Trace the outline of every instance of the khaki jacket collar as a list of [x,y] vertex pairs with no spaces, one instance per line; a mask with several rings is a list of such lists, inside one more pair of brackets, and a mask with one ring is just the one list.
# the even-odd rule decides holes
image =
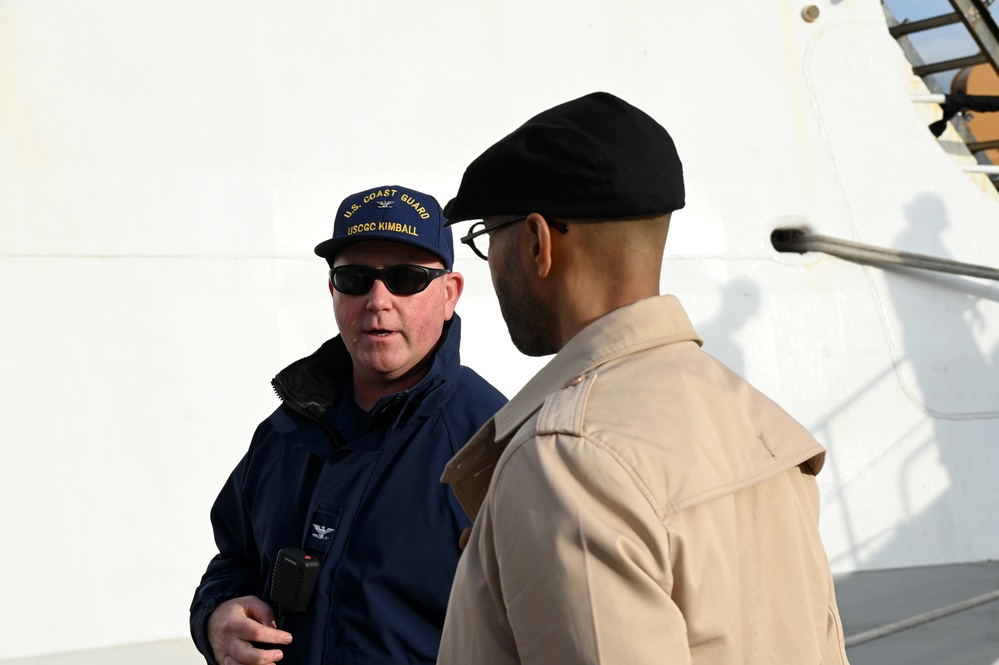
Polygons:
[[580,381],[586,373],[609,361],[650,348],[685,341],[702,342],[678,300],[672,295],[647,298],[612,311],[588,325],[575,336],[453,457],[446,467],[441,481],[452,485],[455,494],[470,517],[475,520],[489,485],[493,469],[513,435],[543,404],[549,395],[571,383]]

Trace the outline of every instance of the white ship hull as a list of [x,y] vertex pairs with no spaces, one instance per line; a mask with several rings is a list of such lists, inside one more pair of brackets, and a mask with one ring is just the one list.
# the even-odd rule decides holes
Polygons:
[[[200,662],[187,637],[187,607],[214,548],[207,510],[259,421],[277,405],[268,383],[275,372],[336,333],[322,263],[310,250],[331,231],[334,210],[344,194],[395,182],[451,198],[466,164],[491,143],[540,110],[594,90],[612,91],[655,116],[674,136],[685,168],[688,206],[674,216],[661,287],[682,300],[711,352],[747,377],[809,428],[830,452],[822,475],[824,540],[835,573],[999,561],[999,453],[999,289],[994,281],[902,269],[882,270],[823,255],[777,253],[769,239],[776,228],[795,228],[883,247],[996,267],[999,257],[999,197],[987,178],[960,169],[975,162],[952,129],[937,141],[926,128],[940,108],[910,99],[926,90],[889,34],[878,3],[820,1],[818,19],[806,22],[798,2],[667,3],[650,0],[338,3],[57,1],[8,0],[0,3],[0,341],[3,482],[0,487],[3,580],[0,584],[1,663]],[[460,246],[456,266],[465,275],[463,360],[511,396],[541,364],[514,351],[500,318],[485,264]]]

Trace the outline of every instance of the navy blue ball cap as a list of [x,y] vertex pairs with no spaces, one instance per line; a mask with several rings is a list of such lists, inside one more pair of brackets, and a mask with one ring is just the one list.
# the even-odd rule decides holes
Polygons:
[[314,252],[319,256],[331,260],[345,247],[356,242],[372,240],[387,240],[409,244],[425,250],[441,258],[446,268],[452,270],[454,257],[452,231],[444,225],[444,219],[440,205],[434,196],[396,185],[368,189],[349,196],[342,202],[337,212],[332,238],[317,245]]
[[685,206],[682,166],[673,141],[667,130],[646,113],[617,97],[605,92],[596,92],[551,108],[535,116],[489,148],[469,165],[462,178],[457,195],[444,208],[447,224],[494,215],[515,215],[535,212],[556,216],[587,219],[616,219],[670,213]]

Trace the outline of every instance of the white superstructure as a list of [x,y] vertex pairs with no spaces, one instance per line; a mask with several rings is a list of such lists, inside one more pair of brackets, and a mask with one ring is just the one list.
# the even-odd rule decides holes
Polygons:
[[[815,20],[795,2],[666,3],[653,0],[354,2],[0,0],[0,404],[1,664],[51,663],[200,662],[187,640],[187,607],[214,548],[207,510],[259,421],[278,405],[268,383],[275,372],[336,333],[323,264],[311,248],[330,234],[336,205],[349,193],[380,184],[402,184],[436,194],[443,205],[454,194],[465,165],[489,145],[544,108],[595,90],[611,91],[653,115],[672,133],[685,166],[688,206],[674,216],[661,285],[681,298],[710,351],[739,371],[806,425],[830,451],[823,474],[823,536],[835,572],[999,559],[999,453],[999,285],[979,279],[872,268],[817,254],[780,254],[770,244],[773,229],[788,228],[999,268],[999,197],[985,175],[962,172],[960,163],[974,164],[952,129],[938,142],[926,128],[940,109],[910,98],[927,91],[889,34],[878,2],[821,0]],[[511,396],[543,362],[520,357],[508,340],[483,262],[459,246],[456,268],[465,274],[463,360]]]

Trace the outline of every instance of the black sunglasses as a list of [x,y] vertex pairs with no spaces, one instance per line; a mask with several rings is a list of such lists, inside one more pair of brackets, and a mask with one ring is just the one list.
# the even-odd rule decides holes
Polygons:
[[[488,260],[489,244],[489,233],[499,228],[522,221],[527,219],[529,215],[519,215],[498,222],[490,226],[486,226],[486,221],[480,221],[473,224],[468,233],[460,239],[460,242],[469,246],[475,254],[484,260]],[[546,223],[564,234],[568,233],[568,225],[545,218]]]
[[439,269],[416,265],[398,265],[379,269],[358,265],[342,265],[329,270],[330,280],[336,290],[347,295],[362,295],[368,293],[377,279],[381,280],[390,292],[397,295],[413,295],[424,291],[434,279],[449,273],[448,269]]

